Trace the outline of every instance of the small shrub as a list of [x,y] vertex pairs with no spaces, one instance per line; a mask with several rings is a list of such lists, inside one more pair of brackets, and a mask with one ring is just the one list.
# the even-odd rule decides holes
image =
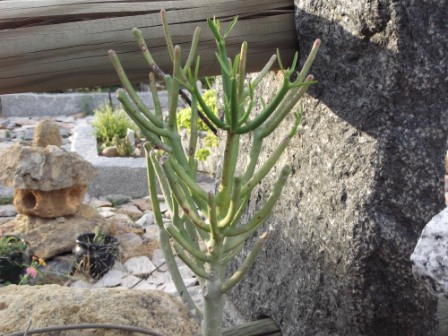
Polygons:
[[99,142],[101,142],[103,146],[109,146],[114,145],[114,137],[118,137],[118,139],[125,139],[128,128],[133,130],[137,133],[138,128],[131,119],[130,119],[122,108],[113,109],[109,104],[105,104],[98,109],[94,109],[95,118],[92,124],[95,130],[95,136]]

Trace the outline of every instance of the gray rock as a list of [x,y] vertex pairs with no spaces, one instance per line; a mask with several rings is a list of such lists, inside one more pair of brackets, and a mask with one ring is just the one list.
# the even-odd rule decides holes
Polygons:
[[0,129],[4,129],[8,128],[11,123],[9,119],[8,118],[6,119],[0,120]]
[[[322,38],[322,46],[312,71],[319,83],[310,90],[310,94],[303,102],[305,113],[301,135],[295,138],[278,164],[292,163],[292,173],[272,216],[261,230],[272,229],[268,243],[248,276],[229,294],[246,317],[270,316],[278,323],[284,336],[307,335],[405,335],[436,336],[436,301],[414,276],[409,259],[425,223],[444,208],[442,181],[444,172],[442,160],[446,142],[448,120],[447,69],[448,39],[445,14],[448,10],[448,0],[429,3],[419,1],[374,1],[304,0],[295,2],[301,64],[316,37]],[[278,174],[277,168],[255,189],[243,222],[264,204]],[[293,119],[289,117],[264,144],[267,148],[261,155],[262,163],[267,159],[275,145],[285,136]],[[267,102],[283,80],[281,74],[270,74],[268,82],[260,86],[257,96],[263,95]],[[240,146],[243,159],[240,168],[244,167],[250,141],[249,136]],[[251,241],[229,270],[235,271],[252,245]]]
[[102,217],[92,208],[87,205],[81,205],[79,211],[73,215],[65,217],[66,221],[61,223],[52,218],[42,218],[33,216],[17,215],[13,220],[0,224],[0,230],[12,234],[16,234],[22,236],[29,242],[32,247],[34,253],[43,259],[48,259],[57,255],[72,251],[75,246],[77,236],[83,233],[89,232],[93,232],[96,226],[100,226],[107,234],[109,231],[106,220]]
[[154,216],[152,212],[147,212],[140,218],[135,222],[138,225],[145,227],[152,225],[154,222]]
[[17,144],[5,150],[0,153],[2,164],[0,167],[0,182],[10,187],[17,189],[30,189],[46,191],[68,188],[77,185],[88,185],[95,175],[95,171],[92,165],[76,153],[67,152],[56,146],[50,145],[44,148],[40,147],[23,146]]
[[154,265],[161,271],[167,271],[168,269],[168,267],[165,261],[164,255],[162,250],[160,249],[156,249],[152,252],[152,256],[151,260]]
[[95,288],[114,287],[118,286],[122,283],[122,279],[127,275],[123,272],[115,269],[112,269],[106,273],[102,278],[97,281],[93,287]]
[[7,205],[0,205],[0,217],[12,217],[16,215],[17,213],[17,212],[14,206],[9,204]]
[[123,277],[121,281],[121,286],[123,286],[129,288],[133,288],[140,282],[144,280],[140,278],[132,275],[128,275],[124,277]]
[[134,257],[127,260],[124,265],[127,269],[129,273],[136,276],[143,277],[148,275],[152,272],[156,270],[156,268],[154,265],[147,256],[142,256],[138,257]]
[[448,211],[446,207],[444,210],[432,218],[423,230],[411,257],[413,264],[413,270],[426,284],[427,289],[432,293],[440,297],[448,297]]

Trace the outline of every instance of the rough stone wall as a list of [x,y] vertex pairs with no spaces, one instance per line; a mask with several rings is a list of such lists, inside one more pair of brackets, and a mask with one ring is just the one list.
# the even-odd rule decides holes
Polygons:
[[[280,326],[284,336],[335,335],[373,335],[377,336],[398,335],[436,336],[437,322],[435,318],[436,300],[413,278],[409,257],[425,224],[444,207],[443,190],[444,160],[448,114],[447,76],[448,34],[446,23],[448,1],[295,0],[297,28],[302,61],[315,38],[322,38],[322,47],[312,71],[319,81],[304,102],[306,113],[302,131],[281,159],[281,164],[292,163],[293,172],[273,215],[263,228],[272,230],[269,242],[247,278],[231,292],[230,297],[248,318],[272,317]],[[281,168],[280,166],[254,192],[245,219],[265,202]],[[281,82],[281,74],[272,74],[257,93],[268,101]],[[265,160],[292,123],[289,118],[265,145],[261,160]],[[242,158],[247,157],[249,137],[242,147]],[[231,269],[243,261],[244,252]]]

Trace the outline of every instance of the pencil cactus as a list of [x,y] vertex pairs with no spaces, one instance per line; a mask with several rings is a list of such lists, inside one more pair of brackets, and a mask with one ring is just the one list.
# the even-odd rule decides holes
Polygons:
[[[256,169],[263,140],[270,135],[290,112],[313,82],[313,77],[308,73],[321,41],[316,41],[301,71],[296,73],[297,54],[290,68],[284,70],[278,55],[273,55],[266,65],[253,81],[246,80],[247,42],[242,44],[240,53],[233,59],[227,58],[226,39],[236,23],[237,17],[230,23],[224,33],[220,33],[220,21],[213,19],[207,21],[216,41],[217,55],[221,70],[224,102],[224,118],[217,117],[205,103],[197,86],[200,57],[195,55],[200,33],[199,27],[195,30],[187,60],[182,64],[180,46],[173,46],[165,11],[161,10],[161,15],[169,55],[173,63],[173,75],[164,74],[158,67],[150,53],[139,29],[134,29],[133,33],[150,68],[150,87],[155,103],[154,111],[150,111],[143,103],[133,89],[114,51],[108,52],[124,88],[116,92],[126,111],[139,127],[148,140],[146,144],[149,189],[156,221],[160,229],[160,240],[173,280],[182,299],[202,320],[203,336],[218,336],[222,334],[221,328],[225,294],[245,276],[268,238],[268,232],[262,233],[249,254],[238,270],[228,277],[226,273],[228,264],[241,250],[245,241],[255,233],[271,213],[291,170],[289,166],[283,167],[277,182],[265,205],[246,223],[239,223],[253,188],[269,173],[296,133],[301,120],[301,113],[295,113],[295,121],[288,134],[280,143],[267,161]],[[216,193],[206,192],[196,183],[196,164],[195,157],[197,138],[197,117],[201,113],[213,127],[226,134],[222,173]],[[285,78],[276,96],[255,117],[251,117],[251,112],[255,104],[254,91],[271,68],[277,59]],[[190,144],[187,153],[183,150],[176,122],[177,103],[181,86],[189,91],[192,97],[192,112]],[[185,287],[174,259],[176,253],[197,276],[203,286],[204,310],[196,306]],[[240,137],[250,132],[254,135],[248,163],[244,171],[237,171]],[[155,83],[156,76],[164,79],[169,95],[169,109],[167,118],[162,115]],[[172,223],[163,224],[156,188],[157,178],[171,215]]]

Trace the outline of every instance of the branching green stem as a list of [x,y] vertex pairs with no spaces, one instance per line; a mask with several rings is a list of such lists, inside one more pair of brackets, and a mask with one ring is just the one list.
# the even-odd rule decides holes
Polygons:
[[[200,57],[196,55],[199,41],[200,29],[195,30],[187,60],[182,67],[180,46],[174,46],[169,29],[166,11],[162,10],[161,16],[168,52],[173,64],[172,76],[165,74],[157,65],[149,52],[141,31],[134,28],[133,33],[150,68],[149,82],[154,102],[154,113],[145,107],[130,83],[115,52],[109,51],[110,58],[125,89],[117,92],[119,98],[129,116],[134,120],[148,140],[145,145],[148,174],[149,191],[157,225],[160,230],[160,243],[172,277],[180,296],[190,309],[203,318],[202,325],[203,336],[221,336],[224,294],[237,284],[248,272],[267,239],[266,232],[261,236],[236,272],[227,279],[226,275],[227,265],[241,250],[246,242],[263,224],[273,211],[276,202],[281,195],[291,169],[288,165],[283,168],[269,197],[263,206],[244,224],[240,224],[252,191],[274,167],[296,133],[301,120],[302,110],[295,114],[295,121],[288,134],[264,163],[258,163],[263,142],[280,124],[293,109],[310,85],[314,84],[313,78],[308,72],[321,42],[316,41],[297,79],[291,82],[298,59],[297,53],[290,67],[284,70],[279,53],[271,58],[252,83],[246,80],[247,42],[242,44],[240,53],[233,59],[227,58],[226,41],[237,21],[233,18],[222,35],[219,19],[207,20],[216,42],[218,62],[221,68],[224,103],[224,119],[219,119],[205,102],[197,85]],[[219,128],[227,134],[222,169],[217,192],[206,193],[196,181],[197,163],[194,157],[197,145],[197,120],[198,116],[215,130]],[[271,69],[277,58],[284,80],[278,93],[267,105],[261,97],[262,111],[252,119],[250,115],[256,103],[255,89]],[[183,147],[178,129],[176,117],[179,91],[180,86],[186,87],[192,97],[192,112],[190,140],[187,154]],[[173,248],[179,257],[198,277],[203,287],[204,305],[203,313],[194,303],[185,286],[174,258]],[[253,137],[244,174],[237,171],[239,154],[240,138],[249,134]],[[156,86],[156,76],[165,81],[169,97],[168,118],[164,120]],[[171,215],[172,223],[164,223],[157,194],[156,181],[158,181]]]

